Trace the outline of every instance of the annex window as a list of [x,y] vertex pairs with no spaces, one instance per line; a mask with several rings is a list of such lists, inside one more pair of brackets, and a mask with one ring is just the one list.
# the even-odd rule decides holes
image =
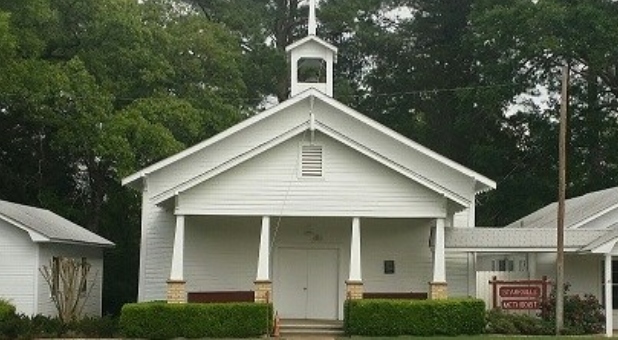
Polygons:
[[514,261],[509,259],[501,259],[499,260],[493,260],[492,263],[492,271],[507,272],[513,272],[514,270]]
[[304,145],[301,147],[300,168],[300,176],[306,178],[319,178],[323,176],[323,147],[320,145]]
[[297,66],[297,76],[298,82],[303,83],[326,83],[326,76],[327,70],[326,61],[322,59],[318,58],[299,58]]

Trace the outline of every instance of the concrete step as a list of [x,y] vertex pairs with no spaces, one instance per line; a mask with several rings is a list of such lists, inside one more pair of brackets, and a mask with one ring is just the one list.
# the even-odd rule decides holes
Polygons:
[[280,335],[283,337],[306,336],[317,337],[324,337],[322,336],[330,337],[339,336],[344,334],[343,325],[342,321],[332,320],[315,320],[293,319],[288,319],[286,320],[281,320],[280,329]]

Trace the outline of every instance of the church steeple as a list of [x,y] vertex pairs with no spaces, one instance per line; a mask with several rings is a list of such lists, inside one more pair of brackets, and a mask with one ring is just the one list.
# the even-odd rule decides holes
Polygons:
[[309,0],[308,32],[308,36],[286,47],[291,65],[291,97],[310,88],[313,88],[324,93],[329,96],[333,97],[333,65],[336,61],[337,48],[317,37],[316,33],[317,27],[316,15],[315,14],[316,0]]
[[315,8],[316,7],[315,0],[309,0],[309,6],[308,27],[308,35],[311,36],[315,36],[316,34],[316,29],[317,25],[316,21]]

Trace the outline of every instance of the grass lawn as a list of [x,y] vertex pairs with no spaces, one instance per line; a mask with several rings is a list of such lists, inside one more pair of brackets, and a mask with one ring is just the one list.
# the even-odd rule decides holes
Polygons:
[[[479,339],[481,340],[498,339],[502,340],[517,339],[533,340],[538,339],[564,339],[573,340],[586,339],[584,340],[607,338],[602,335],[578,336],[563,336],[559,337],[553,336],[528,336],[494,335],[479,335],[477,336],[468,336],[446,337],[414,337],[410,336],[390,337],[362,337],[354,336],[347,339],[358,340],[418,340],[422,339],[427,340],[468,340]],[[617,337],[612,337],[612,339],[618,339]]]

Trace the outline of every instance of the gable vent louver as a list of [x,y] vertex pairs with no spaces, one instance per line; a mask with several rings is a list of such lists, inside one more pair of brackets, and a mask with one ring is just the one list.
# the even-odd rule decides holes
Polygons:
[[301,152],[301,177],[322,177],[323,173],[323,150],[321,145],[303,145]]

